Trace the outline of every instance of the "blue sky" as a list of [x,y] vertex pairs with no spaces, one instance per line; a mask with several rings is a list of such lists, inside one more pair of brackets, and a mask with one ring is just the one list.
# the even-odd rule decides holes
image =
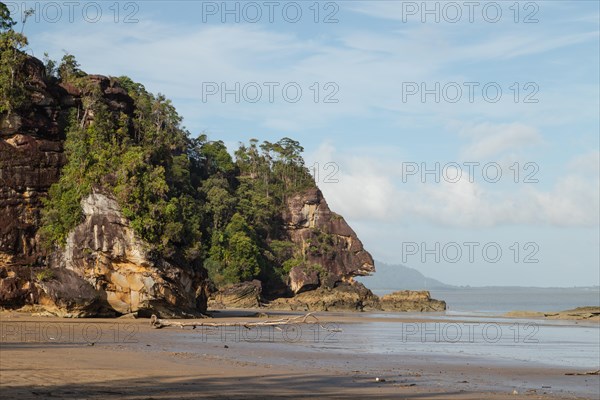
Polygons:
[[[75,55],[86,72],[108,75],[127,75],[173,100],[193,135],[203,132],[232,146],[254,137],[270,141],[289,135],[303,144],[308,165],[318,166],[319,184],[332,209],[344,215],[376,259],[391,263],[404,263],[444,282],[461,285],[579,286],[600,284],[599,255],[599,52],[599,3],[595,1],[475,2],[472,10],[462,2],[426,2],[387,1],[287,2],[227,2],[228,10],[239,9],[239,24],[235,14],[224,14],[223,2],[162,1],[106,3],[27,2],[39,12],[25,26],[31,53],[40,58],[46,50],[56,60],[66,51]],[[434,175],[407,174],[416,167],[434,169],[437,162],[444,173],[436,183]],[[240,102],[231,93],[221,98],[221,85],[234,90],[238,82]],[[442,252],[439,262],[422,250],[437,248]],[[473,262],[468,259],[466,243],[476,243]],[[481,252],[481,248],[502,250],[501,258]],[[15,11],[23,10],[22,2],[6,2]],[[456,243],[464,255],[455,262]],[[493,182],[496,171],[503,173],[499,182]],[[526,254],[537,263],[524,262]],[[253,23],[258,9],[263,16]],[[461,180],[452,180],[461,171]],[[299,86],[302,96],[294,96]],[[422,99],[422,89],[430,91]]]

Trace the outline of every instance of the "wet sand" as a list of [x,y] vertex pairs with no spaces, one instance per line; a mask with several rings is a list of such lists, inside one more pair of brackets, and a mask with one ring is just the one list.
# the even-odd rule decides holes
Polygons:
[[[264,342],[240,341],[239,332],[232,329],[219,332],[175,328],[151,329],[148,320],[118,319],[68,320],[5,312],[0,314],[0,395],[4,398],[38,399],[42,398],[93,399],[120,398],[134,399],[207,398],[338,398],[477,399],[598,398],[600,376],[564,375],[585,370],[491,360],[420,354],[409,356],[341,353],[323,346],[312,348],[299,342],[275,340]],[[320,316],[323,323],[357,324],[378,320],[377,316],[326,315]],[[258,320],[231,316],[235,313],[220,313],[218,320],[228,322]],[[413,317],[404,319],[399,315],[394,321],[412,322],[425,321]],[[315,331],[305,329],[305,335],[314,335]]]

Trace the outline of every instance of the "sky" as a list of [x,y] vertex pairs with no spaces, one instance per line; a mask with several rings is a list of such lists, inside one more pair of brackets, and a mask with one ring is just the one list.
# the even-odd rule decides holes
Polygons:
[[599,1],[310,1],[275,1],[5,2],[16,16],[31,7],[37,11],[23,27],[30,41],[28,52],[41,59],[46,51],[55,60],[67,53],[74,54],[85,72],[116,76],[126,75],[173,100],[192,136],[205,132],[213,140],[223,140],[231,150],[252,138],[274,141],[287,136],[302,142],[305,158],[332,210],[342,214],[377,261],[410,266],[429,276],[454,285],[585,286],[600,285],[599,146],[600,126]]

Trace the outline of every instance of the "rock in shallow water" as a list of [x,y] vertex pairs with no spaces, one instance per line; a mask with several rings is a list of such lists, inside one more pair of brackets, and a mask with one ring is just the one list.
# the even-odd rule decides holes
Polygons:
[[446,302],[430,298],[430,291],[418,291],[402,290],[383,296],[380,299],[381,308],[386,311],[415,312],[440,312],[446,310]]
[[359,282],[343,282],[332,288],[321,287],[315,290],[300,293],[292,298],[280,298],[273,301],[268,305],[269,308],[279,310],[306,311],[367,311],[379,309],[379,300],[372,292]]

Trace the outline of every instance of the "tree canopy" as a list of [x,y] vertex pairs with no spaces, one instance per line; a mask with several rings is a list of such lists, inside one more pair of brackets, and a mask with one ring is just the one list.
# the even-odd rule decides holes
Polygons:
[[[81,220],[80,200],[94,189],[110,190],[122,207],[124,213],[137,233],[150,244],[154,255],[206,268],[214,282],[220,285],[258,278],[271,279],[285,276],[284,263],[294,256],[283,228],[282,212],[290,195],[315,185],[301,157],[302,147],[297,142],[287,137],[273,144],[252,139],[248,145],[240,144],[233,157],[222,141],[211,141],[203,134],[194,139],[181,125],[182,120],[169,100],[162,95],[154,95],[127,77],[115,78],[135,101],[135,111],[131,116],[111,111],[97,92],[86,86],[86,74],[59,74],[60,78],[84,89],[82,109],[73,111],[65,143],[68,162],[58,183],[52,186],[43,214],[44,224],[42,231],[50,246],[63,244],[68,234]],[[87,115],[94,115],[93,120],[86,122]]]
[[25,105],[28,99],[26,88],[26,82],[27,78],[24,73],[23,68],[26,56],[22,51],[28,43],[27,38],[22,34],[17,32],[13,29],[16,23],[11,16],[8,8],[5,3],[0,3],[0,114],[5,113],[9,114],[13,111]]
[[16,23],[12,18],[10,14],[10,12],[6,4],[1,2],[0,3],[0,33],[4,33],[12,28]]

